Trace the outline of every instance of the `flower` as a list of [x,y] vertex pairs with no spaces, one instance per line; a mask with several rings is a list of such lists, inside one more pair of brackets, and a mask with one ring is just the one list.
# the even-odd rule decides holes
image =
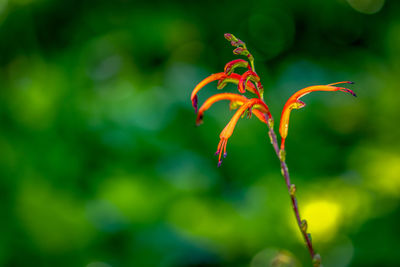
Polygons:
[[[262,122],[267,124],[272,123],[272,117],[268,107],[262,99],[263,93],[263,89],[259,77],[254,70],[254,59],[246,47],[245,43],[231,34],[225,34],[225,38],[228,39],[235,48],[233,52],[237,55],[247,56],[248,60],[238,59],[233,60],[227,63],[224,68],[224,72],[213,74],[204,79],[196,85],[191,94],[191,101],[197,115],[196,124],[199,125],[203,122],[203,113],[207,110],[215,103],[222,100],[230,100],[230,109],[238,109],[220,134],[220,139],[216,154],[219,156],[218,161],[218,167],[222,162],[222,155],[226,158],[226,148],[228,139],[232,136],[235,127],[239,119],[247,112],[247,117],[250,118],[253,114]],[[214,81],[218,81],[217,88],[222,89],[229,83],[237,84],[239,93],[222,93],[216,94],[207,99],[198,110],[198,93],[203,87]],[[241,75],[233,72],[238,68],[244,68],[247,70]],[[250,99],[243,95],[247,91],[253,93],[256,97]]]
[[235,68],[239,67],[243,67],[249,69],[247,70],[251,70],[251,68],[248,61],[241,59],[237,59],[229,62],[225,65],[224,71],[227,75],[231,74],[234,70]]
[[[217,148],[216,155],[219,155],[218,162],[218,168],[222,163],[221,156],[223,151],[224,159],[227,155],[226,151],[226,147],[228,139],[230,138],[237,123],[239,119],[244,113],[246,111],[248,111],[248,117],[251,117],[252,111],[262,122],[266,123],[271,116],[268,108],[265,103],[261,100],[257,98],[252,98],[254,99],[250,99],[243,103],[233,116],[229,122],[222,131],[220,135],[220,141]],[[267,116],[263,116],[264,113]]]
[[289,98],[285,104],[282,112],[279,129],[280,134],[282,138],[281,145],[281,151],[284,151],[285,141],[288,133],[288,129],[290,113],[294,109],[298,109],[303,108],[306,104],[299,99],[304,96],[312,92],[317,91],[340,91],[347,92],[351,94],[356,97],[356,94],[351,90],[347,88],[333,86],[335,85],[344,83],[353,84],[353,82],[347,81],[338,82],[326,85],[319,85],[307,87],[302,89],[298,91]]
[[[254,72],[251,69],[249,62],[245,60],[241,59],[237,59],[231,61],[226,64],[224,68],[224,72],[213,74],[209,76],[203,80],[196,86],[192,92],[191,97],[192,104],[197,114],[197,100],[198,102],[197,94],[204,86],[214,81],[218,80],[217,88],[222,89],[229,83],[239,84],[238,89],[240,93],[245,93],[246,90],[255,94],[260,97],[260,87],[262,89],[259,76]],[[237,74],[232,72],[239,67],[243,67],[249,69],[242,75]],[[256,82],[259,84],[255,85],[252,82]],[[261,94],[262,95],[262,90]]]
[[241,106],[249,100],[249,99],[244,96],[238,94],[232,93],[220,93],[208,98],[200,108],[197,114],[196,123],[199,126],[202,122],[204,112],[207,110],[215,103],[222,100],[229,100],[231,101],[230,106],[231,109],[235,109],[239,106]]

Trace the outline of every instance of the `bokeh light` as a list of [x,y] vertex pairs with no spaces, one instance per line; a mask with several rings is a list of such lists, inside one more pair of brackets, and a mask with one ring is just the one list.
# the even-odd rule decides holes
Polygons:
[[314,237],[319,240],[324,241],[331,238],[336,232],[338,227],[339,219],[341,216],[341,207],[337,204],[333,202],[329,202],[325,200],[315,200],[315,201],[304,205],[304,217],[307,218],[308,224],[312,230]]
[[350,5],[356,10],[362,13],[369,14],[373,14],[380,11],[383,6],[385,2],[385,0],[347,0]]

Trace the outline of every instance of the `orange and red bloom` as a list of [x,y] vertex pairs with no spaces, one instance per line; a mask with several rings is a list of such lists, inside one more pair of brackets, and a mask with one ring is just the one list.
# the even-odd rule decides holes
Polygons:
[[281,119],[279,129],[280,134],[282,139],[281,142],[281,150],[284,150],[285,141],[288,133],[289,118],[290,114],[293,109],[298,109],[303,108],[306,104],[299,99],[304,96],[312,92],[317,91],[340,91],[347,92],[355,96],[357,95],[351,90],[347,88],[333,86],[335,85],[344,83],[353,84],[353,82],[347,81],[342,81],[344,82],[339,82],[326,85],[319,85],[307,87],[298,91],[289,98],[285,104],[281,115]]
[[[230,101],[230,109],[238,109],[220,134],[220,140],[217,149],[216,155],[218,155],[218,167],[222,162],[222,156],[226,157],[226,148],[228,139],[230,138],[239,119],[247,112],[249,118],[253,113],[261,122],[266,123],[271,129],[273,126],[273,119],[267,105],[263,99],[263,87],[261,83],[260,78],[255,71],[254,66],[254,59],[246,47],[245,43],[230,34],[225,34],[225,37],[235,48],[232,52],[237,55],[247,56],[248,60],[238,59],[229,62],[225,65],[224,72],[213,74],[201,81],[193,90],[191,96],[191,101],[197,115],[196,121],[197,125],[201,124],[204,112],[210,108],[215,103],[222,100],[226,100]],[[290,113],[294,109],[299,109],[305,106],[305,103],[298,99],[311,92],[318,91],[342,91],[350,93],[355,96],[354,92],[347,88],[334,86],[334,85],[353,82],[346,81],[331,84],[311,86],[298,91],[290,97],[284,106],[281,117],[279,131],[282,138],[281,145],[281,151],[284,151],[284,144],[287,137]],[[237,84],[239,93],[220,93],[213,96],[206,100],[202,106],[198,110],[198,93],[204,86],[214,81],[218,81],[217,88],[220,89],[224,88],[227,83],[232,83]],[[255,95],[252,99],[243,95],[247,91]],[[245,68],[244,72],[240,74],[233,72],[238,68]]]

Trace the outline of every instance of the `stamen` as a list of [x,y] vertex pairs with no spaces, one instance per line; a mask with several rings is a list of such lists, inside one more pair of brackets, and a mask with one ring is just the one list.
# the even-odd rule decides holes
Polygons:
[[227,139],[224,145],[224,158],[226,158],[227,154],[226,149],[227,143]]
[[226,149],[227,139],[222,138],[220,142],[221,143],[221,147],[218,147],[219,153],[218,163],[218,167],[221,166],[222,162],[221,155],[222,157],[222,153],[223,151],[225,156],[226,152]]
[[350,81],[340,81],[342,82],[337,82],[329,84],[327,85],[333,86],[334,85],[346,83],[349,84],[354,84],[354,82]]
[[338,90],[340,90],[340,91],[349,93],[355,97],[356,97],[358,96],[354,93],[355,92],[347,88],[342,88]]

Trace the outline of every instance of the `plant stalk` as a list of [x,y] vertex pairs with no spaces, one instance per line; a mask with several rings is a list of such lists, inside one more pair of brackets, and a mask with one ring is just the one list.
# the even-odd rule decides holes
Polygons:
[[276,135],[273,128],[273,123],[271,119],[268,122],[269,131],[269,135],[271,143],[280,162],[282,174],[285,180],[291,200],[292,206],[296,219],[299,229],[302,234],[311,257],[313,261],[313,266],[317,267],[321,266],[321,262],[320,255],[315,253],[314,251],[310,234],[307,233],[307,222],[301,219],[298,206],[297,200],[295,194],[296,189],[294,184],[292,184],[290,178],[287,165],[285,161],[285,151],[280,150],[278,144]]

